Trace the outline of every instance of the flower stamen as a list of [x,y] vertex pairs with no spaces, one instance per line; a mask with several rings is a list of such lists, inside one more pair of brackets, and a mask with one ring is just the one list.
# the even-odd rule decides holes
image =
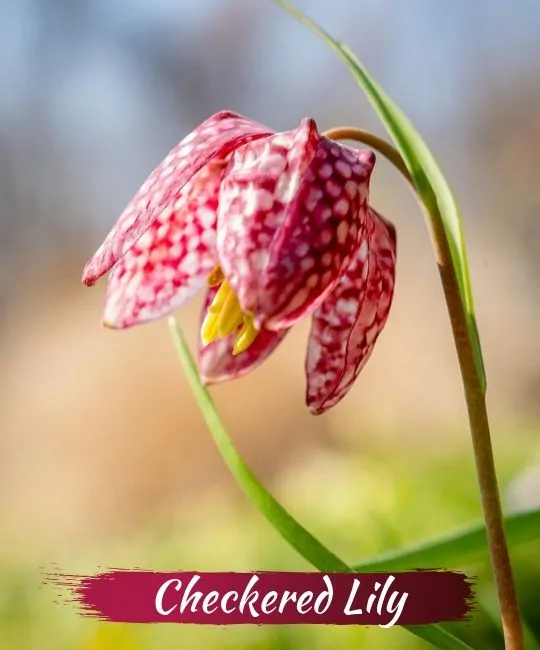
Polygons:
[[[218,316],[218,335],[223,338],[233,333],[242,325],[243,319],[243,313],[235,294],[231,289],[229,291],[222,308]],[[223,283],[222,287],[226,285]]]
[[218,290],[207,310],[201,329],[201,337],[204,347],[219,338],[224,338],[238,331],[238,336],[234,344],[233,355],[237,355],[248,349],[255,339],[259,330],[253,325],[253,315],[244,313],[238,301],[237,296],[224,276],[219,265],[212,270],[207,278],[207,284],[212,287],[220,285]]
[[218,320],[215,314],[209,311],[208,311],[203,321],[201,328],[201,337],[203,345],[206,346],[215,340],[218,336]]
[[235,342],[232,353],[235,356],[243,352],[249,348],[257,336],[259,331],[253,324],[253,316],[249,315],[244,315],[244,323]]
[[223,273],[219,264],[217,264],[210,272],[207,278],[206,282],[209,287],[214,287],[219,285],[225,280]]

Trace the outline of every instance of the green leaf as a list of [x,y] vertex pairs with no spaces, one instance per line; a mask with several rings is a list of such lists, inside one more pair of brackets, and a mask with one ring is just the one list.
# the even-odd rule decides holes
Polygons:
[[[445,568],[463,566],[473,563],[485,557],[488,552],[486,530],[483,523],[479,523],[433,541],[420,544],[406,549],[390,552],[354,565],[353,570],[359,572],[388,571],[412,569]],[[506,535],[509,547],[514,548],[533,542],[537,543],[540,538],[540,510],[529,510],[507,516],[505,520]]]
[[[354,570],[324,546],[293,518],[258,480],[245,463],[235,447],[218,414],[211,396],[200,380],[197,368],[175,318],[169,318],[169,324],[174,344],[188,381],[219,451],[228,467],[240,486],[281,536],[305,559],[320,571],[325,573],[340,572],[350,572]],[[414,626],[405,628],[417,636],[444,650],[472,650],[471,647],[438,625],[430,626]]]
[[484,391],[486,386],[486,378],[476,320],[465,245],[459,209],[450,189],[434,157],[416,130],[401,110],[374,80],[353,52],[344,44],[336,40],[288,0],[272,0],[284,9],[309,29],[338,54],[345,63],[372,105],[392,138],[408,169],[415,187],[429,215],[432,228],[437,231],[442,227],[449,246],[452,262],[458,282],[461,299],[467,319],[468,331],[474,350],[477,374]]

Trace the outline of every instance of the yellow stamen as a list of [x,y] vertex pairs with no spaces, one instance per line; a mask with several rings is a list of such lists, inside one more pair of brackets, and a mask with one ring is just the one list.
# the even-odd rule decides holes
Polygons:
[[226,301],[229,295],[230,291],[230,284],[226,281],[221,284],[211,304],[208,309],[208,311],[215,314],[219,314],[223,308]]
[[243,312],[240,306],[237,298],[234,292],[230,290],[221,310],[218,317],[218,330],[219,336],[223,338],[231,334],[236,331],[243,321]]
[[212,270],[207,277],[207,286],[214,287],[219,285],[225,280],[223,273],[219,264],[212,269]]
[[244,316],[244,324],[235,342],[232,354],[235,356],[247,350],[251,345],[253,343],[259,332],[253,323],[253,316]]
[[203,321],[201,328],[201,339],[204,346],[208,345],[218,337],[218,319],[216,315],[208,311]]
[[220,267],[216,266],[210,273],[207,279],[207,284],[214,287],[220,285],[218,290],[211,304],[208,308],[201,329],[201,337],[204,347],[219,338],[224,338],[232,334],[240,328],[233,350],[234,356],[248,349],[258,334],[258,330],[253,323],[253,316],[243,312],[236,295],[229,283],[224,277]]

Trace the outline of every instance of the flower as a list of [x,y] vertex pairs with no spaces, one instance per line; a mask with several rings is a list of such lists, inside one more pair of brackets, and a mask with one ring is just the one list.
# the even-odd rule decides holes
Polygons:
[[393,297],[397,240],[394,227],[368,204],[369,181],[375,162],[374,152],[346,147],[320,135],[314,120],[305,118],[296,130],[278,133],[240,115],[226,110],[207,119],[172,150],[141,187],[84,270],[83,282],[89,286],[111,269],[103,318],[105,326],[122,329],[159,318],[179,307],[206,284],[208,288],[203,314],[198,360],[202,380],[209,384],[241,376],[263,361],[302,317],[311,316],[312,321],[306,360],[307,403],[312,413],[323,413],[342,399],[367,361],[386,322]]

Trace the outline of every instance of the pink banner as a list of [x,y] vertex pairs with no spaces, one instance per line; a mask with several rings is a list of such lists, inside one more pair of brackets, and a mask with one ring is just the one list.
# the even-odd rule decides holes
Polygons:
[[45,581],[61,587],[63,601],[77,604],[80,614],[114,622],[153,623],[165,622],[212,625],[269,624],[377,625],[383,627],[398,625],[423,625],[442,622],[466,620],[474,607],[471,580],[462,573],[443,571],[419,571],[390,574],[383,573],[365,574],[339,573],[334,574],[261,572],[255,573],[200,573],[194,572],[162,573],[138,570],[113,570],[92,576],[48,574]]

